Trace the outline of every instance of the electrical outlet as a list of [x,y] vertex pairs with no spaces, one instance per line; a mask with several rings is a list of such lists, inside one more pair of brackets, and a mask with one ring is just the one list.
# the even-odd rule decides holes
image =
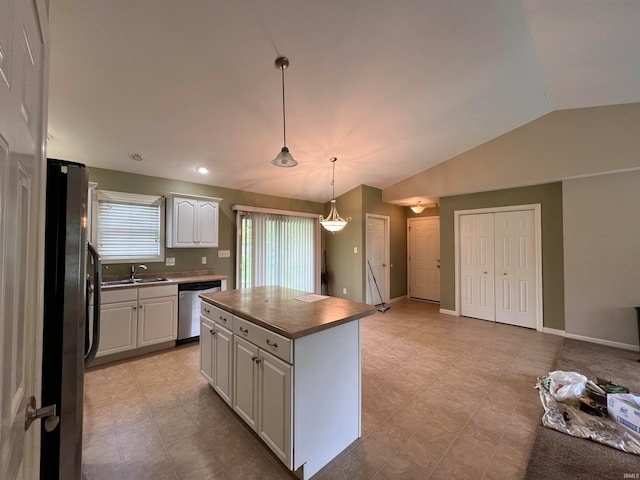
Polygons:
[[230,257],[230,250],[219,250],[218,253],[218,257],[221,258]]
[[175,258],[173,257],[167,257],[166,260],[166,266],[175,266]]
[[345,286],[343,289],[343,294],[347,295],[345,294],[347,294],[347,289]]
[[354,254],[357,254],[358,253],[358,249],[357,246],[354,246],[353,251]]
[[206,256],[202,256],[201,259],[201,263],[204,265],[208,264],[207,263],[207,258]]

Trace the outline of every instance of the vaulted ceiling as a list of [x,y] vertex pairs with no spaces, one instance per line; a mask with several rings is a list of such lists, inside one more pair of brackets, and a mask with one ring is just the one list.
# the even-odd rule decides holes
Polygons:
[[[57,0],[50,3],[51,47],[48,155],[98,167],[177,179],[266,194],[325,202],[331,198],[331,157],[336,157],[336,195],[363,184],[382,189],[555,110],[640,101],[640,1],[634,0],[238,0]],[[270,165],[283,143],[281,75],[273,63],[278,55],[286,55],[292,63],[285,73],[287,145],[299,164],[296,168],[280,168]],[[195,172],[199,164],[211,168],[206,177]],[[143,161],[131,160],[130,153],[143,153]]]

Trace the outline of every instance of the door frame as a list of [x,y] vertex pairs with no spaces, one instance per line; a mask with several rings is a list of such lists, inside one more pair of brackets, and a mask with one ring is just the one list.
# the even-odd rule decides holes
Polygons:
[[[369,271],[367,262],[369,253],[366,248],[368,244],[368,231],[367,224],[369,219],[372,218],[380,219],[384,221],[384,237],[385,245],[384,260],[387,267],[385,270],[385,283],[383,295],[386,303],[390,302],[390,270],[391,266],[390,261],[390,217],[388,216],[370,213],[365,213],[365,250],[364,254],[365,294],[365,303],[370,294],[371,289],[369,283]],[[373,298],[368,299],[375,305]]]
[[[427,219],[431,219],[438,220],[440,226],[440,216],[438,215],[436,216],[427,216],[408,218],[407,221],[407,228],[409,231],[407,234],[407,291],[407,298],[418,301],[422,301],[440,304],[442,295],[441,286],[440,287],[440,297],[437,301],[418,298],[412,297],[409,292],[411,291],[411,268],[409,259],[411,251],[411,228],[416,221],[421,221]],[[440,262],[438,267],[440,278],[441,274]],[[439,230],[439,242],[441,237],[440,232],[440,227]]]
[[533,210],[534,214],[534,238],[535,260],[535,268],[536,272],[535,277],[536,297],[535,301],[536,307],[536,331],[542,331],[543,327],[543,301],[542,278],[542,239],[541,234],[542,230],[541,219],[541,204],[536,204],[516,205],[508,206],[461,210],[454,211],[454,241],[455,263],[454,269],[455,275],[455,309],[452,313],[457,316],[461,316],[460,256],[461,243],[460,240],[460,217],[463,215],[475,214],[507,212],[527,210]]

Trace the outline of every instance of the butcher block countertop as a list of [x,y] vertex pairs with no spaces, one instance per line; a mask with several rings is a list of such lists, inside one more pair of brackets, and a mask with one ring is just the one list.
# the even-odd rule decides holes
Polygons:
[[312,334],[354,320],[374,314],[376,310],[375,306],[328,296],[323,296],[289,288],[274,286],[267,286],[215,292],[200,295],[201,299],[206,302],[288,338],[293,339]]

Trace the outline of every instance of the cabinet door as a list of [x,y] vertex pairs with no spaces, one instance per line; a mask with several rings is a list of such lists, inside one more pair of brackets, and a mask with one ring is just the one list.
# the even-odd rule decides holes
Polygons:
[[200,372],[212,386],[214,384],[213,377],[214,341],[213,340],[215,331],[213,322],[201,316],[200,321]]
[[129,301],[120,303],[106,304],[102,305],[101,310],[101,316],[99,348],[96,356],[101,356],[129,350],[136,348],[137,328],[137,301]]
[[139,301],[138,344],[139,347],[174,340],[177,338],[177,296],[165,297],[149,299]]
[[213,386],[217,393],[231,406],[232,404],[231,398],[232,392],[232,373],[233,349],[233,333],[229,330],[215,323],[215,334],[212,341],[215,345],[213,349],[213,377],[214,381]]
[[173,239],[171,247],[186,247],[193,248],[196,244],[198,205],[197,200],[182,198],[173,198],[172,213],[172,235]]
[[198,201],[198,220],[196,241],[198,247],[218,247],[218,231],[219,205],[217,202],[209,201]]
[[272,355],[260,349],[259,354],[259,374],[258,403],[259,413],[258,434],[288,468],[292,469],[292,446],[291,442],[292,436],[292,390],[291,386],[292,378],[292,366]]
[[233,407],[236,412],[251,428],[257,431],[257,422],[258,414],[257,403],[258,371],[256,360],[258,360],[258,348],[254,345],[234,335],[233,340],[234,349],[233,366],[234,375],[233,376]]

